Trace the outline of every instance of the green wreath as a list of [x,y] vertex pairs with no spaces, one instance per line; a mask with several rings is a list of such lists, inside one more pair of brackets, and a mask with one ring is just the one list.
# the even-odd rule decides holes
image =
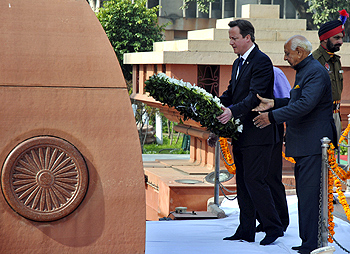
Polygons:
[[184,120],[191,119],[198,122],[209,131],[220,137],[231,138],[237,138],[243,127],[240,123],[239,119],[231,119],[228,123],[224,124],[221,123],[215,118],[223,113],[222,105],[219,98],[209,93],[204,89],[181,80],[170,78],[163,73],[155,74],[145,81],[145,89],[155,100],[159,101],[164,105],[175,108],[182,115]]

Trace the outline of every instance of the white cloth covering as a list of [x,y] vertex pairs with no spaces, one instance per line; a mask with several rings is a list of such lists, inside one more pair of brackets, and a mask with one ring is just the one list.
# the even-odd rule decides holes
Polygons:
[[[297,251],[292,250],[291,247],[300,245],[301,241],[298,235],[298,226],[297,199],[295,195],[287,196],[290,218],[290,224],[284,236],[277,239],[272,245],[262,246],[258,243],[264,238],[265,234],[261,232],[256,234],[256,238],[254,243],[235,241],[223,241],[223,237],[230,236],[234,234],[239,222],[239,210],[237,201],[230,201],[226,199],[223,201],[220,208],[224,210],[228,217],[222,219],[200,220],[185,220],[163,221],[146,221],[146,254],[222,254],[284,254],[288,253],[293,254],[297,254]],[[335,217],[335,233],[334,237],[339,242],[348,250],[350,250],[350,224],[340,219]],[[335,246],[337,254],[346,253],[342,250],[334,243],[328,243],[329,246]]]

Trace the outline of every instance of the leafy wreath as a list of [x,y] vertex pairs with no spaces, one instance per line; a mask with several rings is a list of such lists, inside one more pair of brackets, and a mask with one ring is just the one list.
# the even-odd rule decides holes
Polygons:
[[182,115],[184,120],[191,119],[198,122],[209,131],[220,137],[237,139],[238,135],[244,129],[239,119],[234,120],[233,117],[227,124],[222,124],[215,118],[223,113],[222,105],[219,98],[209,93],[204,89],[183,81],[168,77],[163,72],[158,74],[155,74],[145,81],[145,89],[155,100],[159,101],[164,105],[168,105],[169,107],[173,107]]

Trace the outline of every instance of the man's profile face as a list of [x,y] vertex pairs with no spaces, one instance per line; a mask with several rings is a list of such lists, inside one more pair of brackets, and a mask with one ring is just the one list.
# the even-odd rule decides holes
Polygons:
[[250,42],[250,36],[248,35],[245,37],[243,37],[240,33],[240,28],[237,26],[236,26],[229,29],[229,35],[230,43],[229,43],[232,47],[235,53],[239,55],[243,55],[249,48],[248,45],[249,40]]
[[342,46],[343,42],[343,33],[339,33],[333,36],[328,39],[327,40],[326,46],[328,50],[329,51],[333,53],[339,51],[341,46]]
[[292,67],[296,66],[300,61],[300,58],[299,60],[297,49],[296,50],[292,50],[291,47],[291,41],[290,41],[284,45],[284,60],[288,62]]

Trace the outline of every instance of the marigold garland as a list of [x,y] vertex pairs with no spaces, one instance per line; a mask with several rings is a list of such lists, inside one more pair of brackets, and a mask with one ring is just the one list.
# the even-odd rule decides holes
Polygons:
[[330,144],[330,149],[328,149],[328,162],[330,166],[333,170],[339,177],[341,180],[345,181],[348,179],[350,179],[350,170],[347,172],[340,167],[338,165],[336,161],[334,149],[336,148],[334,146],[331,142]]
[[[338,165],[335,158],[334,145],[330,142],[330,147],[327,152],[328,152],[328,162],[333,171],[329,170],[328,177],[328,227],[329,233],[328,240],[331,244],[333,241],[332,237],[335,233],[334,228],[335,224],[333,221],[334,217],[332,213],[333,213],[334,209],[333,200],[333,186],[335,186],[338,194],[338,199],[340,203],[341,203],[348,220],[350,221],[350,209],[345,196],[341,188],[341,184],[339,180],[333,173],[334,172],[338,177],[344,181],[350,178],[350,170],[347,172],[340,167]],[[340,144],[347,136],[350,130],[350,123],[343,133],[339,141]],[[286,157],[284,152],[282,150],[282,156],[288,161],[295,163],[295,160],[291,157]]]
[[[334,228],[335,224],[333,221],[334,217],[332,213],[333,213],[334,209],[333,200],[333,186],[335,186],[338,194],[338,199],[343,208],[348,220],[350,221],[350,208],[348,204],[345,196],[342,190],[341,182],[339,180],[333,173],[334,172],[338,177],[344,181],[350,178],[350,170],[347,172],[340,167],[338,165],[335,158],[334,145],[330,142],[330,148],[327,150],[328,154],[328,162],[333,171],[329,170],[328,175],[328,227],[329,233],[328,240],[330,243],[334,243],[332,237],[335,233]],[[226,138],[220,138],[219,140],[223,155],[225,159],[224,162],[226,168],[231,174],[235,174],[236,168],[230,152],[228,147],[228,143]],[[282,151],[283,158],[292,163],[296,163],[293,157],[286,157],[284,152]],[[350,130],[350,123],[342,135],[342,137],[346,136]],[[339,143],[345,140],[340,138]],[[234,164],[231,166],[226,163]]]
[[334,185],[338,188],[336,188],[336,192],[338,193],[338,199],[339,201],[342,205],[348,220],[350,221],[350,209],[348,204],[346,200],[346,198],[343,192],[342,191],[342,186],[340,181],[338,180],[340,179],[335,179],[334,181]]
[[286,157],[284,152],[282,150],[282,154],[283,158],[290,162],[294,164],[296,163],[293,157]]
[[[340,203],[341,203],[348,220],[350,221],[350,209],[345,196],[341,189],[342,187],[340,181],[333,173],[334,172],[338,177],[344,181],[350,178],[350,171],[346,172],[340,167],[338,165],[335,158],[334,145],[330,142],[330,147],[327,152],[328,152],[328,162],[333,171],[329,170],[328,183],[328,227],[330,235],[328,236],[328,240],[331,244],[333,241],[332,237],[334,234],[334,227],[333,216],[332,212],[334,211],[333,200],[333,186],[335,186],[338,194],[338,199]],[[339,140],[339,144],[340,142],[343,140]],[[345,130],[344,133],[345,135]],[[346,135],[347,137],[347,132]]]
[[[338,142],[340,145],[342,141],[346,139],[350,130],[350,124],[349,124],[342,134]],[[346,141],[347,143],[347,140]]]
[[[219,140],[223,156],[224,156],[225,160],[224,159],[224,164],[226,168],[229,172],[229,173],[234,174],[236,173],[236,167],[234,163],[234,161],[232,157],[229,149],[228,144],[227,138],[224,138],[220,137]],[[231,166],[229,165],[227,164],[231,164]]]
[[328,175],[329,173],[328,182],[328,228],[330,235],[328,235],[328,242],[332,243],[333,241],[332,237],[335,233],[334,228],[335,224],[333,221],[333,214],[332,214],[334,210],[333,199],[333,190],[334,178],[330,176],[332,175],[331,170],[329,170]]

